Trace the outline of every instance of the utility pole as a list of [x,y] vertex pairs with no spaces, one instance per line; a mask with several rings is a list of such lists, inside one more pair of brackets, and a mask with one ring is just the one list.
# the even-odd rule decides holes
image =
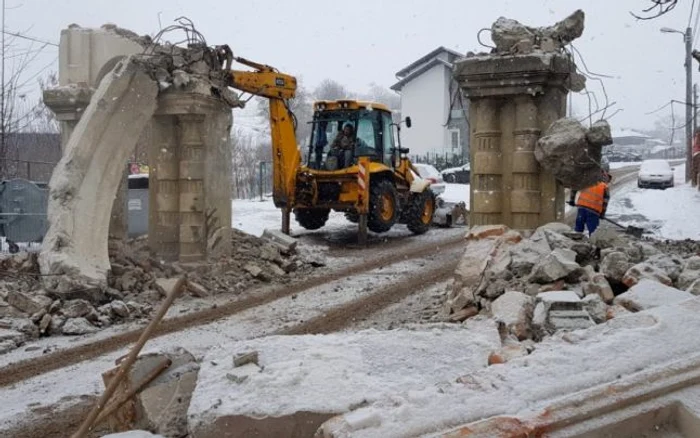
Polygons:
[[692,35],[692,28],[688,27],[684,35],[686,47],[686,62],[685,60],[686,75],[686,155],[685,178],[686,182],[691,181],[692,165],[693,120],[694,106],[690,104],[693,100],[692,83],[692,44],[693,40]]
[[[5,113],[5,97],[6,93],[5,84],[5,14],[6,16],[5,0],[2,0],[2,33],[1,42],[2,46],[1,51],[0,79],[1,83],[0,98],[0,152],[6,155],[5,140],[6,135],[5,130],[6,126]],[[10,175],[5,175],[5,171],[8,167],[7,156],[0,156],[3,160],[0,164],[0,168],[2,171],[0,178],[6,178]]]

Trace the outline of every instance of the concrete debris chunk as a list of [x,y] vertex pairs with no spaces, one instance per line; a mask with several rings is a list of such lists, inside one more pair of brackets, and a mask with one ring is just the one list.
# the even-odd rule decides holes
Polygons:
[[614,297],[614,293],[610,284],[603,274],[598,272],[593,272],[590,276],[587,283],[584,284],[583,291],[585,296],[594,295],[598,295],[605,303],[611,303]]
[[[170,362],[169,366],[162,372],[138,394],[134,398],[134,411],[136,415],[127,415],[131,408],[127,405],[123,406],[111,419],[114,425],[118,425],[120,430],[139,429],[149,430],[164,436],[181,438],[188,435],[187,413],[192,395],[197,382],[200,367],[193,355],[182,348],[178,348],[169,351],[141,355],[129,371],[124,383],[118,390],[114,397],[119,397],[122,393],[145,379],[157,367],[164,362]],[[106,386],[117,372],[116,368],[103,373],[103,379]]]
[[700,295],[700,278],[699,278],[693,282],[686,290],[686,292],[690,293],[693,295]]
[[632,287],[634,286],[643,280],[647,279],[652,280],[667,286],[672,286],[672,280],[667,276],[665,272],[658,268],[647,263],[639,263],[639,264],[632,266],[627,272],[623,278],[623,283],[628,287]]
[[259,266],[253,263],[248,263],[242,268],[252,276],[256,278],[258,278],[262,277],[263,271]]
[[240,367],[247,364],[252,363],[258,365],[258,351],[251,351],[234,356],[233,361],[233,367]]
[[679,257],[675,255],[659,253],[651,256],[646,259],[646,263],[659,269],[664,272],[671,280],[673,282],[677,281],[682,271],[683,264],[683,260]]
[[200,298],[204,298],[210,296],[208,290],[201,285],[195,282],[189,281],[187,283],[187,290],[194,296]]
[[79,318],[71,318],[66,320],[61,329],[62,333],[65,335],[81,335],[93,333],[99,330],[98,328],[91,324],[86,318],[81,317]]
[[42,310],[46,310],[51,304],[53,300],[47,296],[36,293],[28,293],[12,290],[7,294],[7,303],[8,303],[22,312],[30,314],[34,314]]
[[618,251],[613,251],[606,255],[602,260],[600,264],[600,270],[608,281],[618,283],[622,283],[624,276],[632,265],[630,263],[628,254]]
[[588,131],[576,119],[563,118],[554,122],[538,141],[535,151],[535,156],[540,165],[548,172],[552,174],[562,185],[573,190],[580,190],[593,185],[600,181],[601,175],[601,166],[602,154],[601,145],[591,144],[587,138]]
[[282,250],[288,253],[294,252],[295,248],[296,250],[297,243],[296,239],[281,232],[282,231],[271,229],[266,229],[263,231],[262,238],[268,241],[279,246]]
[[604,120],[600,120],[593,123],[586,133],[586,138],[589,144],[596,146],[606,146],[612,144],[613,140],[610,126],[608,122]]
[[80,299],[75,299],[77,300],[72,300],[65,303],[62,309],[62,312],[65,317],[69,319],[84,317],[90,314],[94,309],[88,301]]
[[517,337],[518,340],[523,340],[531,338],[531,323],[535,300],[531,297],[523,293],[515,291],[507,291],[492,303],[491,312],[495,320],[503,323],[511,334]]
[[496,46],[496,52],[501,54],[522,53],[529,53],[536,49],[546,53],[560,51],[565,46],[583,34],[585,16],[582,10],[577,10],[568,17],[552,26],[535,28],[526,26],[515,20],[501,17],[491,26],[491,37]]
[[608,306],[599,295],[588,295],[584,297],[582,301],[583,309],[588,313],[595,323],[599,324],[604,322],[607,320]]
[[695,281],[700,278],[700,256],[692,256],[685,260],[682,269],[681,273],[678,278],[677,283],[678,288],[683,289],[687,289]]
[[634,312],[650,309],[656,307],[675,303],[689,299],[693,297],[690,293],[670,287],[653,280],[647,279],[642,279],[639,283],[630,288],[629,290],[615,297],[613,303],[624,307],[628,310]]
[[159,292],[162,296],[166,296],[172,291],[179,280],[178,278],[158,278],[155,282],[156,287]]
[[569,276],[580,270],[580,266],[575,262],[576,254],[573,250],[563,249],[555,249],[543,259],[534,266],[531,281],[544,284],[551,283]]
[[479,226],[475,226],[470,228],[466,235],[466,240],[474,240],[485,239],[491,237],[496,237],[504,235],[510,229],[504,225],[481,225]]

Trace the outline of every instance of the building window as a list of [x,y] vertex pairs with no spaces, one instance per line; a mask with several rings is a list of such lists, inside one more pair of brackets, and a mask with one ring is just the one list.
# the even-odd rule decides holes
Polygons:
[[460,134],[459,130],[454,129],[449,131],[450,135],[450,141],[451,147],[454,151],[460,148]]

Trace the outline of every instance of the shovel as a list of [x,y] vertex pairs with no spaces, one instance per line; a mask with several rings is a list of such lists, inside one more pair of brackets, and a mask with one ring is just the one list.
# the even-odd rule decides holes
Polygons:
[[625,226],[610,219],[604,216],[602,219],[624,230],[625,230],[625,234],[631,235],[637,238],[641,238],[645,230],[643,228],[632,226]]

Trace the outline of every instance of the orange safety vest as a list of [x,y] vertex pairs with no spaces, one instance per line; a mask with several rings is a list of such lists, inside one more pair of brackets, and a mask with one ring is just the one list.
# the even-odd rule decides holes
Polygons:
[[604,182],[600,182],[595,185],[578,192],[576,196],[576,206],[590,209],[600,214],[603,212],[605,199],[605,192],[608,186]]

